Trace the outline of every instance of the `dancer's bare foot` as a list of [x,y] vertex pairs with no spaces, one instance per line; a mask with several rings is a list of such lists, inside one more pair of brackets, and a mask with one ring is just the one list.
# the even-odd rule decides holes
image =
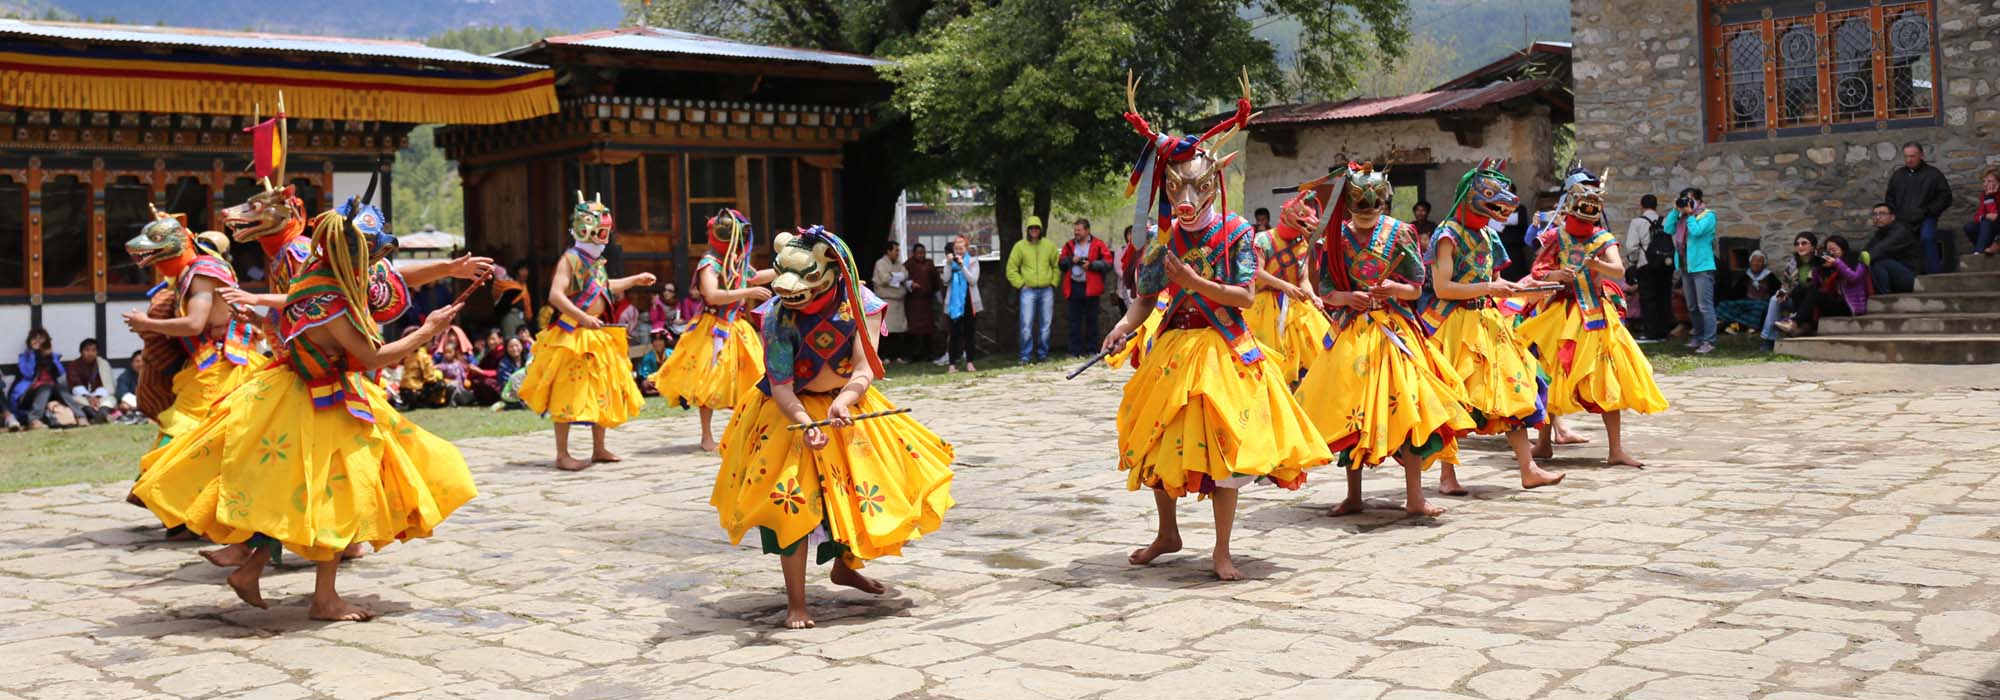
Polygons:
[[1469,495],[1469,491],[1458,482],[1453,465],[1443,465],[1438,490],[1441,495],[1456,496],[1464,496]]
[[787,629],[807,629],[815,627],[815,623],[808,610],[802,607],[789,608],[784,625]]
[[1540,459],[1550,459],[1554,457],[1553,447],[1551,443],[1547,441],[1536,441],[1530,453],[1533,458]]
[[556,468],[566,471],[580,471],[590,467],[592,463],[582,460],[576,459],[565,454],[559,457],[556,463]]
[[1349,498],[1336,505],[1329,510],[1328,515],[1332,517],[1339,517],[1363,512],[1365,509],[1365,504],[1360,498]]
[[880,582],[862,575],[857,571],[848,567],[843,563],[836,563],[830,575],[830,581],[835,584],[852,588],[874,595],[882,595],[886,589]]
[[598,448],[592,454],[591,461],[595,463],[612,463],[621,462],[622,458],[606,449]]
[[326,599],[315,596],[309,608],[309,619],[313,620],[338,622],[345,621],[368,621],[374,618],[374,613],[361,607],[355,606],[336,596]]
[[1645,464],[1621,450],[1610,452],[1606,460],[1606,464],[1611,465],[1620,465],[1629,466],[1637,468],[1644,468]]
[[1134,565],[1143,565],[1148,564],[1160,556],[1181,551],[1182,543],[1178,537],[1169,538],[1157,537],[1154,541],[1146,547],[1136,550],[1129,556],[1128,561]]
[[1237,581],[1245,579],[1243,575],[1234,565],[1232,557],[1226,552],[1218,551],[1213,557],[1214,573],[1220,581]]
[[361,542],[356,542],[347,546],[342,552],[341,557],[342,561],[356,560],[366,557],[366,553]]
[[1592,441],[1588,437],[1570,431],[1566,428],[1559,428],[1555,431],[1553,443],[1563,445],[1586,444]]
[[253,550],[246,544],[238,543],[217,549],[198,552],[201,556],[214,566],[225,568],[233,568],[241,566],[248,560]]
[[250,567],[246,566],[237,570],[227,577],[228,584],[239,598],[244,602],[254,607],[262,609],[269,609],[268,605],[261,596],[260,587],[261,567]]
[[[705,437],[699,443],[700,449],[705,452],[716,452],[719,446],[716,440]],[[807,626],[810,627],[810,619],[807,619]]]
[[1566,474],[1547,471],[1534,464],[1530,464],[1527,471],[1522,475],[1521,484],[1524,489],[1532,489],[1559,484],[1565,478]]
[[1439,516],[1447,512],[1447,508],[1425,501],[1413,501],[1411,502],[1406,502],[1405,511],[1410,514],[1434,517]]

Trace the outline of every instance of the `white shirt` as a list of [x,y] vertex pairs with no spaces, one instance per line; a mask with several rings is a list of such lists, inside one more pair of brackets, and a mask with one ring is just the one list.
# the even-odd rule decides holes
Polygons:
[[1622,253],[1627,264],[1637,267],[1646,266],[1645,250],[1649,241],[1652,223],[1659,220],[1660,215],[1657,211],[1649,209],[1643,212],[1641,216],[1633,218],[1628,227],[1628,234]]

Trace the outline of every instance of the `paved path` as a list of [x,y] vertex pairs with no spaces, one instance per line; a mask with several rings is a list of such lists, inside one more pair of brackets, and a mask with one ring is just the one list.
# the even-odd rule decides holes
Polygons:
[[[159,544],[143,513],[120,502],[122,485],[46,489],[0,496],[0,698],[255,697],[510,697],[841,698],[1370,699],[2000,698],[2000,404],[1994,372],[1790,364],[1664,379],[1673,412],[1630,422],[1631,442],[1653,469],[1601,469],[1601,442],[1552,464],[1571,473],[1563,486],[1527,494],[1511,488],[1499,440],[1470,444],[1472,495],[1441,520],[1402,517],[1395,475],[1370,477],[1371,505],[1385,509],[1335,521],[1319,513],[1339,496],[1338,474],[1318,474],[1304,492],[1246,491],[1239,527],[1239,565],[1255,580],[1226,585],[1209,580],[1206,506],[1184,509],[1191,551],[1144,569],[1125,565],[1126,553],[1150,537],[1150,497],[1125,491],[1110,463],[1118,379],[1107,370],[1070,384],[1053,373],[1002,376],[959,388],[890,389],[961,449],[954,509],[941,532],[868,570],[893,584],[882,599],[826,586],[815,568],[816,631],[776,631],[783,608],[777,560],[725,544],[706,499],[716,464],[684,448],[695,435],[690,418],[649,421],[613,434],[629,462],[572,476],[543,467],[548,435],[465,442],[484,494],[423,543],[396,546],[346,569],[343,590],[385,615],[375,623],[323,625],[303,619],[309,569],[275,571],[264,584],[274,610],[244,608],[188,544]],[[1924,391],[1886,393],[1914,380]]]

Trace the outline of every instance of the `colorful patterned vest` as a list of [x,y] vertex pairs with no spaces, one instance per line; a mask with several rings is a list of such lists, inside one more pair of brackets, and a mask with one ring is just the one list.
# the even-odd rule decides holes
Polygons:
[[[587,311],[594,302],[603,301],[605,306],[600,312],[600,316],[609,311],[611,301],[608,277],[601,257],[593,256],[573,246],[562,255],[560,264],[567,265],[570,271],[568,296],[578,309]],[[575,331],[576,325],[565,316],[556,316],[554,324],[566,331]]]
[[294,279],[305,270],[307,261],[311,255],[311,246],[309,237],[302,235],[293,235],[291,239],[269,256],[268,272],[267,277],[272,293],[284,294],[288,292]]
[[[1263,271],[1289,284],[1300,285],[1305,281],[1305,265],[1312,248],[1310,236],[1303,232],[1298,232],[1286,227],[1279,227],[1266,232],[1269,246],[1260,266]],[[1281,232],[1291,231],[1298,234],[1289,240],[1283,237]]]
[[[757,388],[769,397],[774,386],[787,385],[802,377],[808,383],[830,365],[837,375],[848,378],[854,372],[853,355],[857,333],[866,331],[864,320],[853,317],[845,285],[836,284],[824,308],[816,313],[807,313],[783,307],[775,297],[763,306],[766,370],[764,378],[759,381]],[[863,314],[876,314],[886,307],[886,303],[864,289]]]
[[[1252,224],[1235,213],[1226,213],[1205,229],[1190,231],[1174,224],[1160,239],[1167,253],[1175,256],[1205,278],[1227,284],[1243,275],[1232,252],[1242,245],[1254,245]],[[1262,350],[1249,333],[1240,309],[1212,302],[1199,294],[1170,283],[1165,290],[1169,300],[1167,313],[1169,318],[1186,304],[1204,316],[1212,328],[1222,335],[1242,363],[1253,364],[1263,359]]]
[[[221,338],[214,338],[205,330],[197,335],[177,338],[197,369],[206,370],[220,360],[244,367],[256,353],[254,327],[232,316]],[[188,314],[187,302],[197,277],[204,276],[215,280],[225,287],[238,287],[238,282],[232,267],[226,262],[211,255],[198,254],[181,272],[174,282],[177,315],[184,316]],[[218,295],[213,303],[222,303]]]
[[[1472,230],[1456,219],[1447,219],[1434,230],[1430,247],[1431,259],[1426,262],[1434,264],[1439,241],[1450,240],[1454,243],[1452,256],[1453,268],[1451,281],[1462,284],[1490,283],[1496,279],[1495,272],[1507,265],[1510,259],[1496,230],[1491,228]],[[1421,317],[1427,331],[1434,332],[1450,314],[1460,309],[1487,309],[1493,301],[1487,297],[1462,300],[1447,300],[1437,297],[1433,288],[1426,284],[1424,297],[1420,299]]]
[[[305,382],[316,409],[325,410],[341,407],[354,418],[372,423],[375,418],[356,382],[365,372],[336,349],[321,348],[306,335],[307,330],[347,317],[346,322],[359,324],[351,316],[350,300],[339,288],[331,272],[315,259],[293,282],[285,304],[279,313],[279,331],[285,351],[281,357]],[[385,313],[391,320],[409,306],[409,291],[402,276],[384,262],[371,268],[368,294],[371,317],[380,319]]]
[[[694,271],[697,281],[703,269],[714,269],[718,276],[718,289],[722,291],[733,291],[745,288],[756,272],[746,257],[739,269],[732,274],[724,269],[722,260],[711,252],[703,254]],[[730,328],[743,311],[743,303],[705,306],[704,312],[718,317],[721,322],[714,325],[712,333],[717,340],[727,339],[731,333]]]
[[[1596,228],[1588,238],[1573,235],[1559,229],[1554,237],[1560,247],[1557,253],[1557,259],[1562,268],[1571,271],[1575,276],[1570,289],[1579,305],[1587,330],[1600,330],[1609,326],[1611,313],[1622,315],[1625,305],[1623,295],[1586,264],[1587,260],[1598,257],[1609,247],[1617,245],[1617,238],[1604,228]],[[1601,295],[1591,290],[1602,290]]]
[[[1413,226],[1388,216],[1380,216],[1372,229],[1364,233],[1355,231],[1350,223],[1343,221],[1339,233],[1344,243],[1344,269],[1336,270],[1332,260],[1322,256],[1321,277],[1330,289],[1349,291],[1365,290],[1381,282],[1392,280],[1422,286],[1424,279],[1421,264],[1411,247],[1417,234]],[[1364,313],[1344,306],[1331,310],[1337,327],[1326,337],[1329,343],[1341,327]],[[1406,302],[1398,299],[1384,299],[1382,308],[1416,323],[1415,315]]]

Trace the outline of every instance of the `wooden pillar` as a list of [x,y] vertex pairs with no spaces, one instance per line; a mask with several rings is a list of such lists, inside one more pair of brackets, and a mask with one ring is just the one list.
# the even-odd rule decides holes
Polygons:
[[107,301],[107,267],[108,263],[106,251],[106,176],[102,159],[93,159],[90,181],[91,198],[90,240],[90,259],[92,267],[92,287],[95,303],[99,306],[100,326],[102,319],[102,305]]
[[43,237],[42,188],[43,174],[39,157],[30,157],[25,186],[28,192],[27,243],[27,285],[31,303],[35,308],[35,325],[40,326],[39,308],[43,301],[43,279],[42,264],[43,260],[42,241]]

